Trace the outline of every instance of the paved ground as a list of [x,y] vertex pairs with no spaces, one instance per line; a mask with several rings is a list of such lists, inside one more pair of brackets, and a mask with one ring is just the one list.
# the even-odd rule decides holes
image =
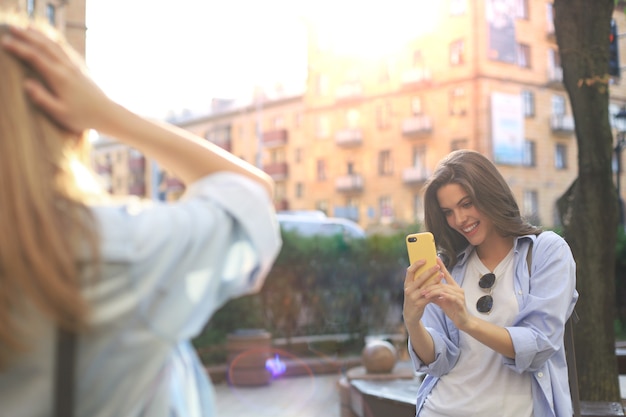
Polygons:
[[290,377],[274,380],[269,385],[258,387],[232,387],[225,383],[216,385],[217,415],[224,417],[245,417],[249,416],[262,417],[340,417],[340,401],[337,383],[340,377],[336,373],[327,375]]
[[[224,417],[245,417],[249,416],[262,417],[340,417],[341,409],[341,402],[337,385],[340,378],[339,374],[329,374],[325,375],[290,377],[274,380],[268,385],[260,387],[232,387],[225,383],[215,385],[217,404],[217,415]],[[621,397],[626,401],[626,375],[621,375],[620,380]]]

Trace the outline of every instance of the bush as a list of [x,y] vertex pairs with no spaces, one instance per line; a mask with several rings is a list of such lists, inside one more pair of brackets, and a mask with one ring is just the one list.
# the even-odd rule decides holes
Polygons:
[[[358,339],[361,344],[365,335],[373,333],[397,333],[403,324],[401,318],[404,272],[409,263],[403,238],[410,232],[420,231],[419,226],[415,225],[388,235],[373,235],[361,240],[346,240],[340,235],[329,237],[303,237],[291,232],[283,232],[283,247],[260,293],[231,301],[217,311],[202,333],[194,342],[205,363],[223,363],[226,357],[225,346],[226,336],[237,329],[246,328],[262,328],[270,332],[274,338],[283,337],[288,339],[295,336],[348,333],[359,335]],[[344,352],[346,346],[337,349]]]

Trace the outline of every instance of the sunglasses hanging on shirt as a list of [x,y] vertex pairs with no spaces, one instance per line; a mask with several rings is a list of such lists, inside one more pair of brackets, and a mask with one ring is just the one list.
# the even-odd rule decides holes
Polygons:
[[479,287],[485,290],[489,291],[489,294],[483,296],[478,299],[476,304],[476,308],[478,312],[485,314],[489,314],[493,307],[493,300],[492,293],[496,280],[496,275],[492,273],[488,273],[479,278]]

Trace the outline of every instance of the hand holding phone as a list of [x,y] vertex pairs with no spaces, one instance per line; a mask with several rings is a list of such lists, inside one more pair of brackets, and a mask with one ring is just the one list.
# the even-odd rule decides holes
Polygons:
[[431,232],[422,232],[420,233],[409,234],[406,238],[406,243],[410,264],[412,264],[419,260],[425,259],[427,263],[418,269],[415,274],[414,279],[426,270],[436,265],[437,261],[437,255],[434,237]]

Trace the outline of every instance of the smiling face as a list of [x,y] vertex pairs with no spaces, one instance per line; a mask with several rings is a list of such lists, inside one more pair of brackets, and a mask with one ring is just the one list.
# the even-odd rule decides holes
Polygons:
[[491,238],[499,236],[492,220],[478,210],[475,205],[471,197],[459,184],[450,183],[440,187],[437,192],[437,199],[441,210],[446,220],[448,225],[462,235],[472,246],[480,246]]

